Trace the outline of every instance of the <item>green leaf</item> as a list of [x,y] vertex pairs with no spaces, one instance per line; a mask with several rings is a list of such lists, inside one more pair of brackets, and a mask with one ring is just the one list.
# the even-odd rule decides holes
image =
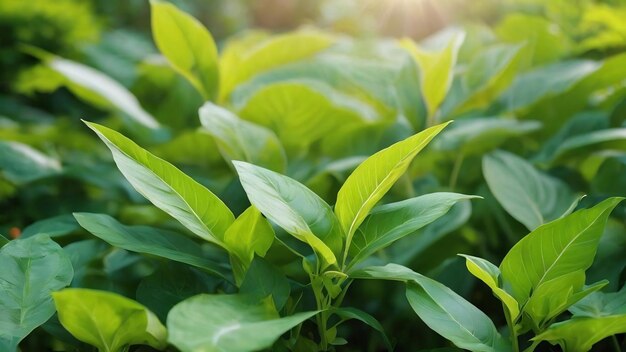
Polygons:
[[235,257],[231,256],[231,262],[237,283],[241,283],[248,269],[254,258],[255,254],[263,258],[271,246],[274,239],[274,232],[270,223],[266,220],[258,209],[251,205],[247,210],[242,213],[227,230],[225,236],[224,241],[227,248]]
[[460,296],[442,284],[430,279],[407,268],[396,264],[389,264],[385,266],[364,268],[350,276],[354,278],[367,279],[378,279],[400,281],[407,283],[406,295],[412,308],[429,327],[453,343],[458,347],[472,351],[491,352],[511,351],[511,345],[498,332],[492,321],[484,313]]
[[209,295],[205,294],[193,297],[178,304],[170,311],[167,321],[170,343],[178,348],[181,352],[196,351],[215,351],[242,352],[267,349],[284,333],[316,314],[316,312],[305,312],[286,317],[280,318],[270,297],[260,302],[243,295]]
[[483,157],[483,174],[491,191],[497,200],[510,215],[523,224],[531,231],[543,224],[559,218],[568,213],[577,205],[579,198],[564,182],[541,172],[536,169],[528,162],[514,154],[502,151],[497,151]]
[[594,344],[609,336],[619,334],[626,333],[626,314],[621,314],[601,317],[577,317],[561,322],[553,324],[545,331],[532,339],[535,341],[548,341],[553,344],[559,344],[564,351],[573,352],[586,352],[591,350]]
[[411,55],[420,70],[420,81],[421,91],[427,108],[429,119],[434,117],[449,90],[451,85],[458,52],[464,39],[465,34],[456,34],[441,51],[431,52],[418,47],[411,39],[404,39],[400,43]]
[[335,41],[335,37],[322,32],[310,30],[302,30],[271,37],[253,32],[237,40],[229,42],[225,48],[220,63],[220,71],[222,78],[220,89],[220,101],[224,101],[239,84],[264,71],[310,57],[331,46]]
[[156,129],[160,127],[159,123],[148,113],[142,108],[135,96],[119,83],[102,73],[92,68],[73,61],[57,57],[52,57],[47,60],[48,66],[63,75],[68,81],[68,88],[80,97],[94,103],[94,93],[97,100],[109,106],[117,108],[128,116],[134,121],[142,125],[151,129]]
[[229,111],[212,103],[208,102],[199,109],[200,120],[205,130],[214,137],[223,156],[228,160],[242,160],[279,172],[284,172],[287,162],[285,153],[280,142],[274,132],[262,126],[241,119]]
[[234,220],[234,216],[225,204],[214,194],[171,164],[153,155],[124,136],[106,127],[93,123],[85,122],[98,135],[111,151],[118,168],[135,189],[155,205],[177,220],[195,234],[204,239],[222,246],[225,232]]
[[560,144],[552,156],[548,161],[552,163],[565,160],[569,158],[578,158],[586,156],[595,152],[607,150],[626,150],[626,128],[616,128],[612,129],[607,129],[589,132],[566,139]]
[[600,317],[614,315],[626,314],[626,285],[624,285],[620,291],[608,293],[598,291],[589,295],[569,308],[569,311],[576,317]]
[[597,70],[600,66],[597,62],[589,60],[568,60],[545,66],[538,67],[519,76],[515,80],[508,90],[502,95],[501,100],[506,103],[509,110],[518,110],[529,107],[543,99],[556,96],[565,92],[571,88],[580,81]]
[[345,125],[363,123],[367,120],[373,120],[378,117],[376,111],[369,105],[357,99],[340,92],[328,85],[317,82],[298,80],[291,80],[265,86],[243,101],[234,103],[239,109],[239,116],[245,119],[266,127],[274,131],[288,150],[305,148],[334,130]]
[[344,258],[345,262],[352,240],[353,236],[370,211],[400,177],[404,174],[414,157],[442,130],[450,123],[444,123],[427,129],[402,141],[396,143],[378,152],[367,159],[357,167],[355,171],[351,174],[338,192],[335,212],[347,237]]
[[200,246],[190,239],[177,233],[146,226],[126,226],[120,223],[113,218],[105,214],[75,213],[74,216],[80,225],[97,237],[116,247],[130,251],[158,256],[197,267],[223,278],[228,277],[228,270],[219,264],[206,258]]
[[289,297],[291,290],[290,284],[286,277],[279,269],[275,267],[263,258],[256,257],[252,262],[240,287],[240,293],[260,300],[269,296],[273,298],[276,308],[280,311],[286,303]]
[[16,184],[22,184],[34,181],[38,179],[60,174],[61,170],[61,165],[59,161],[44,154],[28,145],[16,142],[4,141],[0,141],[0,170],[3,176],[10,181]]
[[433,143],[433,148],[440,151],[445,151],[454,152],[456,156],[460,152],[464,157],[483,154],[496,148],[514,138],[525,135],[537,130],[541,127],[541,123],[534,121],[519,121],[512,119],[500,117],[491,117],[487,118],[478,118],[464,119],[457,121],[442,133]]
[[356,308],[348,307],[344,307],[340,308],[334,309],[331,312],[341,318],[341,322],[335,325],[338,325],[345,321],[352,319],[358,320],[362,322],[371,327],[380,333],[386,346],[389,351],[394,350],[386,334],[382,325],[372,316],[366,312]]
[[394,203],[384,205],[374,208],[355,234],[349,252],[352,258],[348,267],[349,268],[362,261],[376,252],[388,246],[397,240],[431,223],[448,212],[452,206],[461,200],[470,199],[479,197],[442,192],[429,194]]
[[449,92],[442,106],[442,116],[457,115],[472,110],[489,106],[503,90],[507,88],[514,78],[519,68],[523,50],[521,45],[495,45],[479,52],[462,72],[457,73]]
[[102,352],[113,352],[124,351],[129,345],[146,344],[157,349],[164,349],[167,345],[166,338],[167,332],[156,316],[142,305],[132,300],[114,293],[88,289],[78,289],[72,288],[53,293],[54,302],[57,309],[60,322],[75,338],[96,347]]
[[216,96],[218,85],[218,51],[212,36],[202,24],[190,15],[183,12],[171,3],[158,0],[151,0],[151,21],[154,40],[158,48],[176,71],[182,75],[201,93],[205,100],[211,99]]
[[509,288],[512,296],[522,305],[526,303],[534,290],[544,283],[576,271],[583,271],[590,267],[593,261],[598,243],[609,215],[613,209],[623,199],[619,198],[610,198],[590,209],[581,210],[565,217],[543,225],[533,231],[517,243],[507,254],[500,265],[504,287]]
[[239,161],[233,161],[243,187],[251,203],[258,209],[270,220],[298,239],[309,244],[318,255],[329,265],[336,263],[336,256],[341,253],[342,245],[342,236],[340,226],[329,205],[302,184],[288,177],[251,164]]
[[73,276],[73,270],[70,260],[61,247],[44,234],[24,239],[19,239],[11,241],[0,248],[0,293],[0,312],[0,346],[5,345],[3,351],[15,351],[19,342],[36,328],[52,317],[55,311],[50,293],[69,285]]
[[493,293],[505,306],[512,321],[515,321],[520,313],[520,308],[518,302],[510,294],[500,287],[500,279],[501,273],[499,268],[485,259],[467,255],[460,255],[466,258],[466,266],[470,273],[483,282],[491,289]]
[[81,228],[71,214],[65,214],[38,221],[24,228],[21,233],[20,238],[23,239],[39,234],[44,233],[53,238],[70,234]]
[[185,265],[171,262],[166,262],[153,273],[142,280],[137,287],[136,296],[137,301],[144,305],[158,316],[161,321],[165,321],[168,313],[175,305],[188,298],[202,293],[213,292],[218,283],[222,283],[213,277]]

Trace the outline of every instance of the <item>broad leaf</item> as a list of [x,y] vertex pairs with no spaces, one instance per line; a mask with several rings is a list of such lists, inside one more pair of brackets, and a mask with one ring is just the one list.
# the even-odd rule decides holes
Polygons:
[[395,264],[390,264],[379,267],[369,267],[352,274],[350,277],[364,279],[378,279],[400,281],[408,283],[406,294],[410,304],[414,310],[429,327],[447,339],[453,342],[457,347],[471,351],[492,352],[511,351],[510,344],[498,332],[492,321],[484,313],[460,296],[442,284],[417,273],[405,267]]
[[593,261],[599,240],[609,215],[613,209],[623,199],[619,198],[610,198],[590,209],[581,210],[565,217],[546,224],[539,227],[521,240],[510,250],[503,260],[500,266],[504,286],[519,303],[523,305],[529,298],[532,292],[545,282],[553,280],[576,271],[583,271],[590,267]]
[[158,207],[173,217],[195,234],[206,240],[223,246],[223,239],[226,230],[234,220],[234,216],[222,201],[210,191],[169,163],[151,154],[124,136],[108,128],[97,124],[85,122],[98,135],[111,151],[114,159],[121,172],[136,190]]
[[577,205],[579,198],[564,182],[541,172],[536,169],[529,163],[516,155],[502,151],[497,151],[483,157],[483,174],[491,191],[497,200],[510,215],[523,224],[531,231],[539,226],[569,213]]
[[157,349],[164,349],[167,345],[166,338],[167,332],[156,316],[142,305],[132,300],[114,293],[96,290],[72,288],[53,293],[54,302],[57,309],[60,322],[75,338],[94,346],[103,352],[120,352],[125,350],[131,345],[144,344],[149,345]]
[[59,161],[44,154],[28,145],[16,142],[4,141],[0,141],[0,174],[10,181],[16,184],[23,184],[54,175],[58,175],[61,171],[61,165]]
[[511,320],[515,321],[520,313],[520,308],[518,303],[510,294],[500,287],[500,278],[501,274],[499,268],[490,262],[484,259],[467,255],[461,255],[466,258],[466,266],[470,273],[483,282],[491,289],[493,293],[503,304],[507,311]]
[[236,160],[234,164],[238,173],[243,187],[251,203],[258,209],[270,220],[298,239],[309,244],[314,250],[329,265],[336,263],[336,257],[342,250],[342,236],[340,226],[329,205],[305,186],[290,178],[260,167]]
[[457,55],[464,38],[464,34],[458,34],[452,38],[445,48],[440,51],[434,52],[427,51],[417,46],[412,40],[408,39],[403,40],[400,44],[410,53],[420,70],[420,81],[421,91],[427,108],[429,119],[432,120],[451,86],[453,77],[453,69],[456,63]]
[[289,297],[291,290],[289,282],[286,276],[282,273],[280,269],[275,267],[263,258],[256,257],[250,266],[240,287],[240,293],[260,300],[269,296],[273,298],[276,308],[280,311],[286,303]]
[[264,71],[310,57],[327,48],[333,44],[335,40],[332,36],[325,33],[309,30],[304,30],[271,37],[253,32],[242,38],[228,43],[225,48],[220,63],[220,72],[222,76],[222,82],[220,88],[220,101],[225,100],[237,85]]
[[353,236],[370,211],[392,186],[405,172],[413,159],[448,123],[444,123],[427,129],[417,134],[378,152],[367,159],[357,167],[355,171],[351,174],[338,192],[335,212],[347,237],[344,258],[344,263],[351,244]]
[[591,350],[594,344],[612,335],[621,334],[626,333],[626,314],[620,314],[600,317],[575,317],[569,320],[553,324],[545,331],[532,339],[536,341],[548,341],[553,344],[559,344],[564,351],[573,352],[586,352]]
[[239,108],[239,116],[245,119],[274,130],[288,151],[305,148],[334,130],[345,125],[362,123],[366,120],[373,120],[377,118],[377,113],[371,106],[357,99],[340,92],[329,86],[318,82],[293,80],[265,86],[247,99],[236,104]]
[[274,132],[262,126],[241,119],[229,111],[207,101],[199,110],[200,120],[205,130],[214,137],[223,156],[228,160],[242,160],[279,172],[284,172],[287,163],[285,153],[280,142]]
[[248,268],[254,259],[255,254],[263,258],[269,249],[274,239],[274,232],[270,223],[266,220],[258,209],[253,206],[251,206],[238,217],[226,232],[224,240],[226,246],[231,253],[231,262],[236,279],[239,284],[242,281]]
[[352,258],[348,267],[351,267],[403,237],[410,234],[434,221],[448,212],[452,206],[461,200],[469,199],[477,197],[453,193],[446,193],[442,192],[429,194],[395,203],[384,205],[374,208],[355,234],[349,252]]
[[223,278],[228,276],[228,270],[221,265],[205,257],[200,246],[190,239],[177,233],[146,226],[126,226],[120,223],[110,216],[103,214],[75,213],[74,216],[80,225],[97,237],[116,247],[130,251],[158,256],[197,267]]
[[246,352],[270,348],[275,341],[283,334],[292,328],[313,316],[317,312],[306,312],[282,318],[278,315],[272,301],[269,297],[259,302],[244,295],[205,295],[196,296],[179,303],[170,311],[167,321],[170,343],[177,347],[181,352],[202,351]]
[[92,68],[73,61],[68,60],[57,57],[53,57],[48,60],[47,64],[53,69],[61,74],[69,81],[68,86],[73,92],[79,96],[92,100],[91,95],[95,94],[97,98],[105,102],[109,105],[118,109],[127,115],[134,121],[148,128],[155,129],[160,127],[155,118],[145,111],[134,96],[122,85],[104,74]]
[[0,345],[5,347],[4,351],[15,351],[19,342],[38,326],[44,323],[54,314],[55,308],[50,293],[69,285],[73,276],[72,264],[62,248],[46,235],[39,235],[24,239],[14,240],[0,248],[0,293],[0,334]]
[[203,25],[190,15],[183,12],[170,3],[158,0],[151,0],[151,13],[152,31],[156,45],[177,72],[184,76],[202,95],[206,99],[211,99],[216,95],[218,82],[218,54],[216,45],[211,35]]

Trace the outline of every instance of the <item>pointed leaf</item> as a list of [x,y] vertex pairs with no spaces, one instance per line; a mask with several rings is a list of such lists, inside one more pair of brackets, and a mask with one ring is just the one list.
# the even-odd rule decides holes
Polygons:
[[0,248],[0,308],[0,346],[7,347],[1,351],[15,351],[19,342],[38,326],[46,322],[55,312],[54,305],[52,301],[51,292],[58,290],[70,284],[73,276],[72,264],[62,248],[46,235],[42,234],[25,239],[19,239],[11,241]]
[[13,183],[18,184],[22,184],[34,181],[38,179],[56,175],[61,172],[61,166],[60,162],[25,144],[8,141],[0,141],[0,171],[1,175]]
[[214,137],[224,158],[228,160],[242,160],[279,172],[284,172],[286,165],[286,156],[281,144],[274,132],[262,126],[241,119],[229,111],[212,103],[208,102],[199,109],[200,120],[205,130]]
[[515,321],[520,313],[520,308],[518,303],[510,294],[500,287],[500,269],[495,265],[484,259],[467,255],[460,255],[466,258],[466,265],[471,274],[485,283],[488,287],[492,289],[493,294],[504,304],[512,321]]
[[260,302],[243,295],[209,295],[205,294],[193,297],[178,304],[169,313],[167,323],[169,331],[169,341],[182,352],[203,351],[246,352],[267,349],[284,333],[316,314],[316,312],[305,312],[282,318],[277,313],[270,297]]
[[390,280],[406,282],[407,286],[406,294],[410,304],[414,310],[429,327],[453,343],[458,347],[472,351],[491,352],[502,352],[511,350],[511,345],[498,332],[492,321],[482,312],[465,299],[437,281],[430,279],[407,268],[396,264],[390,264],[383,266],[366,268],[351,275],[352,278]]
[[105,352],[117,352],[130,345],[146,344],[158,349],[164,349],[167,344],[166,340],[167,332],[156,316],[141,304],[115,293],[88,289],[78,289],[72,288],[53,293],[54,302],[57,309],[60,322],[73,336],[79,340],[90,344]]
[[340,253],[342,246],[342,236],[340,226],[329,205],[305,186],[290,178],[260,167],[240,161],[233,161],[243,187],[251,203],[263,213],[267,218],[281,227],[293,236],[310,245],[324,260],[329,265],[336,263],[336,256]]
[[171,164],[153,155],[124,136],[108,128],[97,124],[85,122],[98,135],[111,151],[118,168],[135,189],[155,205],[173,217],[195,234],[204,239],[222,246],[224,234],[226,230],[234,220],[233,214],[220,199],[207,189]]
[[626,333],[626,314],[622,314],[600,317],[575,317],[569,320],[553,324],[545,331],[532,339],[536,341],[548,341],[553,344],[559,344],[564,351],[573,352],[586,352],[591,350],[594,344],[609,336]]
[[511,153],[501,151],[497,151],[483,157],[483,170],[484,176],[491,191],[499,202],[508,213],[527,227],[531,231],[543,224],[559,218],[565,214],[577,204],[580,197],[573,192],[565,183],[560,180],[540,172],[525,160]]
[[601,236],[608,217],[613,209],[623,199],[619,198],[610,198],[590,209],[581,210],[572,214],[539,227],[521,240],[510,250],[503,260],[500,267],[505,288],[509,287],[512,295],[522,305],[528,300],[532,292],[543,283],[579,270],[583,271],[591,266]]
[[228,270],[221,265],[206,258],[199,245],[190,239],[177,233],[146,226],[126,226],[120,223],[110,216],[103,214],[75,213],[74,216],[81,226],[97,237],[116,247],[130,251],[158,256],[197,267],[223,278],[228,277]]
[[[347,238],[346,247],[350,248],[353,236],[370,211],[407,169],[413,159],[448,123],[444,123],[427,129],[417,134],[378,152],[367,159],[357,167],[355,171],[351,174],[338,192],[335,212]],[[348,253],[346,248],[344,260]]]
[[348,307],[343,307],[332,310],[332,313],[335,314],[341,318],[343,322],[351,319],[355,319],[360,321],[366,324],[374,329],[380,333],[386,346],[386,348],[390,351],[394,350],[385,332],[383,327],[378,320],[366,312],[356,308]]
[[355,233],[349,253],[352,257],[349,268],[370,256],[379,250],[431,223],[448,212],[452,206],[461,200],[469,199],[478,197],[452,193],[441,192],[429,194],[390,204],[383,205],[375,208]]
[[206,99],[211,99],[216,95],[218,82],[218,51],[212,36],[202,24],[190,15],[183,12],[170,3],[158,0],[151,0],[151,16],[152,30],[155,42],[160,51],[168,60],[174,69],[186,78],[202,95]]

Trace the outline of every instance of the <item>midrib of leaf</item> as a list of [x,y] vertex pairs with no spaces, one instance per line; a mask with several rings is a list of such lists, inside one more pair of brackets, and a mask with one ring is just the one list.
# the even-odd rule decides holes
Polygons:
[[[97,333],[99,338],[102,343],[104,350],[100,352],[116,352],[118,351],[113,351],[106,341],[99,326],[95,320],[93,315],[91,314],[87,314],[88,318],[92,324],[92,325]],[[85,302],[82,300],[77,300],[78,303],[84,311],[89,311],[89,309],[85,306]]]
[[25,307],[23,306],[27,296],[30,289],[30,270],[32,263],[32,258],[29,254],[25,271],[25,279],[24,286],[22,290],[22,298],[21,302],[22,306],[22,309],[20,309],[20,327],[22,326],[27,312],[29,307],[27,306]]
[[[544,273],[536,285],[537,286],[541,285],[545,281],[543,281],[547,275],[554,267],[559,261],[564,254],[579,237],[592,226],[595,224],[597,218],[576,234],[576,236],[570,240],[557,257],[552,263],[544,272]],[[542,254],[542,261],[545,261],[545,259]],[[543,241],[541,247],[543,253]]]
[[345,265],[352,240],[354,233],[356,230],[355,225],[358,219],[362,213],[365,205],[369,203],[377,192],[379,191],[381,187],[389,178],[393,171],[397,169],[399,165],[403,164],[406,160],[411,158],[415,152],[417,150],[425,144],[428,144],[423,139],[417,146],[411,149],[411,151],[398,161],[394,166],[376,186],[374,190],[370,193],[366,199],[361,205],[354,217],[350,225],[349,230],[347,236],[346,245],[344,251],[342,263],[342,267],[345,267]]
[[[223,243],[217,238],[204,222],[187,201],[184,197],[164,180],[164,179],[157,174],[148,166],[142,163],[129,155],[124,151],[119,148],[107,137],[101,134],[112,146],[122,154],[131,160],[132,160],[143,166],[150,173],[158,179],[170,189],[187,207],[189,212],[201,223],[203,228],[206,230],[207,234],[214,239],[215,243],[219,245],[223,248],[225,247]],[[150,199],[144,193],[138,190],[146,199]],[[153,155],[157,159],[165,163],[165,161]],[[197,197],[197,195],[194,191],[194,197]],[[197,182],[196,181],[192,179],[193,182]],[[146,161],[149,162],[149,159]]]

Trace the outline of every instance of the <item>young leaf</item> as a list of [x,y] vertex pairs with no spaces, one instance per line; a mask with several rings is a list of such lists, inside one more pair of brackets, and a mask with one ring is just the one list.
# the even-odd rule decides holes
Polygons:
[[492,352],[510,351],[512,346],[498,332],[492,321],[484,313],[460,296],[442,284],[417,273],[405,267],[395,264],[390,264],[383,266],[366,268],[351,275],[352,278],[390,280],[406,282],[407,286],[406,294],[410,304],[414,310],[429,327],[447,339],[453,342],[457,347],[471,351]]
[[214,137],[224,158],[228,160],[242,160],[279,172],[284,172],[286,165],[286,156],[281,144],[274,132],[262,126],[241,119],[229,111],[210,102],[206,102],[199,110],[200,120],[205,130]]
[[170,3],[158,0],[151,0],[152,30],[155,42],[160,51],[168,60],[174,69],[182,75],[201,93],[205,100],[211,99],[217,94],[218,78],[218,54],[216,45],[211,35],[201,23],[191,16],[181,11]]
[[239,161],[233,161],[244,189],[251,203],[264,214],[267,218],[281,227],[293,236],[311,246],[317,254],[321,256],[328,265],[336,264],[336,257],[342,250],[342,236],[340,226],[329,205],[302,184],[288,177],[248,163]]
[[292,328],[313,316],[317,312],[305,312],[282,318],[278,314],[269,296],[260,302],[244,295],[209,295],[205,294],[193,297],[178,304],[170,311],[167,321],[170,343],[177,347],[181,352],[204,351],[244,352],[267,349],[283,334]]
[[247,210],[242,213],[227,230],[225,236],[224,241],[227,248],[234,256],[231,255],[231,262],[237,283],[241,283],[246,273],[256,254],[263,258],[273,242],[274,236],[274,232],[269,222],[264,218],[259,210],[251,205]]
[[114,293],[88,289],[78,289],[72,288],[53,293],[54,302],[57,309],[60,322],[75,338],[94,346],[103,352],[120,352],[131,345],[146,344],[157,349],[164,349],[167,345],[166,339],[167,331],[155,315],[142,305],[132,300]]
[[0,248],[0,293],[0,327],[0,346],[6,347],[2,351],[15,351],[19,342],[33,330],[53,316],[55,310],[50,293],[69,285],[73,276],[72,264],[63,249],[46,235],[42,234],[25,239],[14,240]]
[[454,36],[443,50],[436,52],[430,52],[418,47],[411,39],[404,39],[400,43],[412,56],[420,70],[420,82],[421,90],[428,112],[429,120],[431,120],[444,99],[452,83],[454,69],[458,52],[464,39],[464,34],[460,34]]
[[136,122],[150,129],[158,129],[160,126],[156,119],[144,110],[139,103],[136,97],[122,85],[103,73],[85,65],[69,60],[57,57],[52,57],[47,60],[47,64],[53,69],[63,75],[68,81],[67,85],[69,89],[80,97],[90,100],[94,99],[94,94],[96,99],[118,109],[130,117]]
[[491,289],[493,293],[505,306],[512,321],[516,320],[520,313],[520,308],[518,303],[510,294],[500,287],[500,280],[501,273],[499,268],[485,259],[480,258],[467,255],[461,255],[466,258],[466,266],[470,273],[485,283]]
[[352,257],[349,267],[353,266],[375,253],[375,252],[388,246],[397,240],[431,223],[448,212],[452,206],[461,200],[469,199],[478,197],[452,193],[441,192],[429,194],[398,202],[384,205],[374,208],[355,234],[349,252]]
[[335,212],[347,238],[343,261],[345,262],[354,234],[370,211],[407,169],[414,157],[444,128],[450,123],[448,122],[427,129],[417,134],[378,152],[367,159],[357,167],[355,171],[351,174],[338,192]]
[[592,264],[598,243],[609,215],[622,198],[610,198],[590,209],[581,210],[565,217],[546,224],[539,227],[521,240],[510,250],[503,260],[500,266],[504,287],[508,287],[513,297],[522,305],[528,300],[532,292],[543,283],[578,270],[584,271]]
[[539,226],[569,213],[577,204],[580,197],[570,190],[568,186],[560,180],[540,172],[525,160],[511,153],[500,151],[496,151],[483,157],[483,174],[491,191],[499,202],[508,213],[527,227],[531,232]]
[[135,189],[155,205],[177,220],[195,234],[204,239],[222,246],[225,232],[234,220],[234,216],[225,204],[214,194],[171,164],[153,155],[124,136],[108,128],[94,123],[85,122],[98,135],[111,151],[118,168]]
[[126,226],[120,223],[110,216],[103,214],[75,213],[74,216],[80,225],[97,237],[116,247],[130,251],[158,256],[197,267],[223,278],[229,278],[228,270],[221,265],[206,258],[198,244],[183,235],[173,232],[146,226]]
[[573,352],[586,352],[591,350],[594,344],[609,336],[613,335],[626,333],[626,314],[620,314],[600,317],[577,317],[561,322],[553,324],[545,331],[533,338],[534,341],[548,341],[554,345],[558,343],[564,351]]

